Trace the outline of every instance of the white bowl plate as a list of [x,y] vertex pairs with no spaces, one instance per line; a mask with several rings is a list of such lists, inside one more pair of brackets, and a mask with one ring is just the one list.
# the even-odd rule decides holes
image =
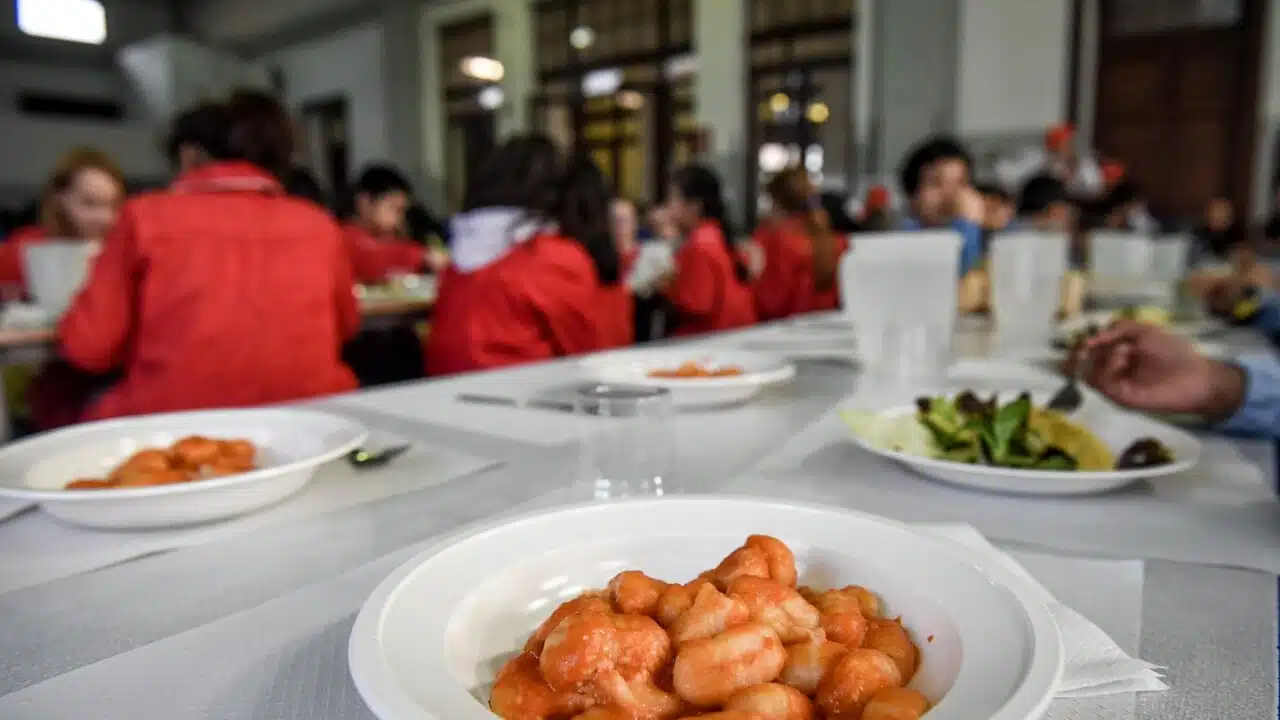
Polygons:
[[[1107,492],[1140,481],[1169,476],[1189,469],[1198,463],[1201,447],[1199,440],[1191,433],[1141,414],[1126,412],[1103,401],[1086,399],[1082,407],[1070,416],[1071,420],[1089,429],[1106,443],[1116,457],[1133,442],[1143,437],[1152,437],[1166,445],[1174,454],[1175,462],[1151,468],[1106,471],[1078,472],[1036,470],[975,465],[925,457],[878,447],[855,435],[852,439],[865,450],[896,461],[920,474],[960,486],[1012,494],[1037,495],[1083,495]],[[919,409],[912,403],[879,409],[880,414],[896,417],[915,414]],[[1032,392],[1035,405],[1044,406],[1052,393]],[[1012,394],[1000,393],[1005,400]]]
[[824,587],[862,584],[880,594],[889,616],[900,615],[921,650],[921,669],[911,684],[936,703],[929,720],[1027,720],[1040,717],[1055,693],[1062,671],[1063,651],[1054,619],[1025,580],[971,552],[924,535],[900,523],[860,513],[757,499],[706,496],[641,500],[570,507],[493,522],[448,539],[399,568],[374,591],[355,621],[348,650],[352,675],[362,697],[380,720],[492,720],[485,702],[497,670],[558,605],[587,589],[602,588],[620,570],[637,569],[668,581],[687,581],[714,565],[753,533],[771,534],[787,543],[796,554],[801,583]]
[[[795,374],[795,365],[771,355],[729,350],[700,351],[691,349],[619,352],[588,358],[581,361],[581,366],[590,379],[597,382],[668,388],[676,406],[682,408],[699,408],[718,407],[742,403],[754,397],[766,386],[791,380]],[[722,377],[692,378],[657,378],[650,375],[654,371],[675,369],[688,362],[697,362],[710,367],[736,366],[745,371],[741,375]]]
[[[73,524],[99,528],[160,528],[220,520],[253,511],[281,501],[304,487],[321,464],[340,457],[360,445],[368,435],[362,426],[347,419],[309,410],[275,408],[190,412],[127,418],[77,425],[0,448],[0,497],[38,503],[45,512]],[[80,478],[102,477],[138,450],[165,447],[190,434],[222,439],[245,438],[258,446],[258,470],[225,477],[151,487],[96,490],[64,490],[67,483]]]

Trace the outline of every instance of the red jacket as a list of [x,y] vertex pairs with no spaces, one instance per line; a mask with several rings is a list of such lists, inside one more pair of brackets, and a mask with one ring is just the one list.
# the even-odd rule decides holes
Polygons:
[[733,257],[726,246],[720,228],[712,221],[703,221],[691,234],[676,253],[675,260],[676,272],[666,295],[678,313],[673,335],[692,335],[747,326],[756,323],[756,313],[751,291],[736,275]]
[[284,196],[276,179],[247,162],[211,163],[182,177],[168,192],[146,194],[127,201],[115,228],[107,237],[86,284],[58,326],[61,353],[70,363],[88,372],[123,371],[123,379],[88,408],[87,419],[190,409],[258,405],[295,400],[356,388],[355,377],[339,358],[343,341],[358,330],[361,316],[353,294],[351,273],[338,225],[314,204]]
[[28,245],[48,240],[48,235],[43,227],[33,225],[20,228],[11,233],[0,245],[0,284],[21,290],[22,294],[26,296],[27,290],[25,271],[24,250]]
[[[756,230],[755,239],[764,251],[766,260],[764,271],[754,285],[756,307],[761,320],[772,320],[808,312],[839,308],[838,284],[820,292],[815,289],[813,277],[814,246],[801,218],[789,217],[784,219],[767,221]],[[847,249],[847,239],[837,236],[836,243],[837,257]]]
[[630,344],[633,334],[630,296],[622,286],[608,287],[600,285],[593,263],[584,249],[571,239],[552,234],[542,234],[513,246],[498,260],[467,273],[451,267],[444,271],[425,349],[426,370],[432,376],[487,369],[595,351]]
[[418,273],[423,271],[427,255],[427,248],[407,240],[380,238],[376,237],[360,226],[353,224],[347,224],[343,228],[345,246],[356,281],[370,285],[383,282],[393,273]]

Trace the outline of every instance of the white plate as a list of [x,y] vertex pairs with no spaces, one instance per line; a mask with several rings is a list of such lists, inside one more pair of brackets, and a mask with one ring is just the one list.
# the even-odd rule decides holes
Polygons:
[[900,615],[921,650],[921,668],[911,685],[937,703],[928,720],[1026,720],[1040,717],[1053,697],[1061,676],[1064,650],[1053,618],[1026,581],[971,551],[943,543],[896,522],[861,513],[765,500],[707,496],[657,499],[579,506],[497,521],[445,541],[400,567],[373,592],[356,619],[349,644],[350,669],[359,693],[380,720],[493,720],[484,702],[497,669],[557,605],[588,588],[601,588],[621,569],[639,569],[662,579],[686,581],[714,565],[752,533],[770,534],[786,542],[796,554],[801,582],[821,586],[863,584],[880,594],[890,616]]
[[[581,361],[581,366],[592,381],[668,388],[677,407],[689,408],[725,406],[748,401],[768,385],[788,381],[795,376],[795,365],[770,355],[728,350],[699,351],[691,348],[615,353],[587,358]],[[736,366],[743,369],[744,374],[728,377],[694,378],[650,378],[651,372],[676,368],[688,362],[697,362],[712,367]]]
[[[0,497],[38,503],[44,511],[69,523],[99,528],[158,528],[221,520],[265,507],[290,496],[306,485],[319,465],[344,455],[365,441],[367,433],[361,425],[340,417],[309,410],[274,408],[189,412],[127,418],[77,425],[0,448]],[[151,487],[97,490],[63,490],[65,484],[80,477],[103,477],[136,450],[167,445],[187,435],[248,439],[257,445],[259,470],[220,478]]]
[[[1198,462],[1201,449],[1200,441],[1190,433],[1140,414],[1125,412],[1105,402],[1088,400],[1071,416],[1072,420],[1088,428],[1106,443],[1116,456],[1138,438],[1152,437],[1165,444],[1174,454],[1175,462],[1157,467],[1112,471],[1072,472],[981,466],[926,457],[878,447],[851,433],[854,442],[868,451],[894,460],[923,475],[961,486],[1012,494],[1039,495],[1085,495],[1110,491],[1139,481],[1168,476],[1187,470]],[[880,414],[896,417],[915,414],[919,409],[912,404],[879,409]],[[1032,392],[1034,404],[1043,405],[1052,394]]]

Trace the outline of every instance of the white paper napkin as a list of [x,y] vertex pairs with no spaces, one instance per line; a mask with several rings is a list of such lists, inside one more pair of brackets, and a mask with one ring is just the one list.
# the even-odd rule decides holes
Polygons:
[[921,525],[920,528],[945,539],[982,552],[983,558],[1029,580],[1057,622],[1066,654],[1063,677],[1057,697],[1061,699],[1085,698],[1113,694],[1167,690],[1168,686],[1161,679],[1158,666],[1129,656],[1103,631],[1079,613],[1060,603],[1028,572],[1010,556],[997,549],[973,527],[965,525]]

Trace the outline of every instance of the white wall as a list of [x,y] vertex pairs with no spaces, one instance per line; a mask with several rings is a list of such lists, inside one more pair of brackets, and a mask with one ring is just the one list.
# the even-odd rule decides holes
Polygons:
[[956,128],[960,134],[1039,130],[1065,119],[1068,94],[1070,50],[1070,4],[1068,0],[962,0],[960,11],[960,31]]
[[[295,110],[307,103],[340,95],[347,97],[350,116],[350,159],[354,170],[371,161],[388,159],[387,129],[384,117],[388,97],[384,85],[383,62],[383,35],[381,23],[369,22],[320,40],[305,43],[266,54],[258,61],[267,66],[277,66],[283,71],[286,84],[286,100]],[[395,102],[415,102],[417,98],[397,98]]]

